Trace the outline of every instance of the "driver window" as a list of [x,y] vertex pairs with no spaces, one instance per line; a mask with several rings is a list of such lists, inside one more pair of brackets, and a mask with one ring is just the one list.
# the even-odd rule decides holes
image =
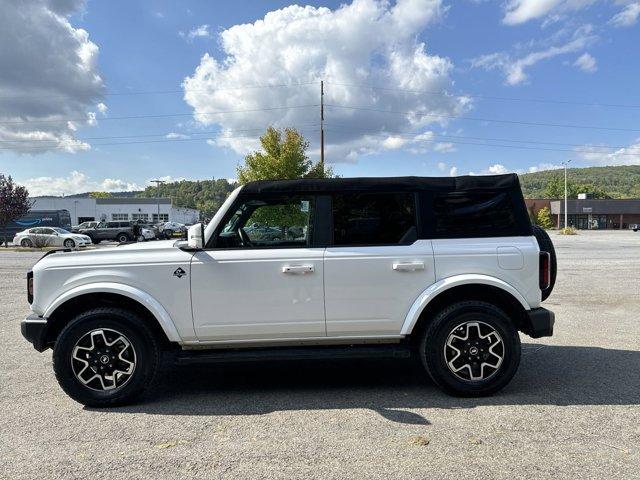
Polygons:
[[303,196],[289,196],[273,198],[254,198],[243,201],[222,228],[215,243],[216,248],[262,248],[305,247],[310,246],[314,204],[313,197]]

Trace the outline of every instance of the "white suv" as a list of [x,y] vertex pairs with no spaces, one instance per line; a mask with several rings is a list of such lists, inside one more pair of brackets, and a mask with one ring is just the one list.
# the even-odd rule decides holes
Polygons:
[[206,228],[199,224],[189,228],[189,240],[124,245],[111,249],[45,255],[28,274],[28,296],[33,314],[22,322],[22,334],[40,351],[52,346],[54,371],[65,393],[86,405],[107,406],[131,402],[157,379],[161,357],[166,351],[178,363],[317,357],[417,356],[437,385],[454,395],[492,394],[505,386],[516,372],[520,358],[519,331],[536,338],[553,334],[554,314],[539,305],[550,294],[555,278],[555,254],[547,233],[531,226],[516,175],[478,177],[438,178],[409,177],[267,181],[249,183],[233,192]]

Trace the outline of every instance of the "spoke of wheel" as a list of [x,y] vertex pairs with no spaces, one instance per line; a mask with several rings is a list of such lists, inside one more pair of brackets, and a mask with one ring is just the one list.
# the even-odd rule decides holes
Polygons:
[[[501,338],[494,328],[483,322],[467,322],[457,327],[449,334],[445,347],[445,360],[450,370],[460,378],[465,379],[458,374],[465,370],[469,376],[469,380],[473,381],[482,380],[496,372],[501,366],[504,357],[494,350],[502,345],[504,351],[503,343]],[[471,363],[467,362],[457,366],[458,360],[464,360],[462,350],[454,345],[454,341],[467,342],[472,338],[491,342],[488,348],[488,352],[493,358],[492,362],[486,361],[486,359],[480,363],[479,370],[479,375],[475,375],[473,367]],[[482,332],[482,324],[490,330],[490,331],[484,335]],[[485,368],[494,369],[485,376]],[[453,352],[453,356],[451,359],[451,352]],[[474,330],[475,335],[471,335]]]

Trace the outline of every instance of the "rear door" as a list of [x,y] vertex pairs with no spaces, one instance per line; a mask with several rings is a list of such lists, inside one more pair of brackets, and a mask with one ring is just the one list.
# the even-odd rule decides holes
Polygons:
[[325,252],[325,299],[327,336],[339,336],[398,335],[406,315],[415,299],[435,281],[431,240],[418,240],[419,226],[417,220],[417,195],[411,192],[347,192],[332,195],[332,244]]

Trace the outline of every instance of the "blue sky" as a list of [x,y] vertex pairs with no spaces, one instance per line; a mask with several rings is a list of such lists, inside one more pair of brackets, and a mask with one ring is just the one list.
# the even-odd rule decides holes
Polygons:
[[289,2],[263,1],[216,2],[33,0],[0,7],[10,28],[0,28],[0,107],[0,171],[27,185],[34,194],[66,194],[90,190],[118,190],[145,186],[150,178],[182,179],[232,178],[245,153],[256,147],[256,137],[269,125],[297,127],[310,139],[310,158],[318,158],[319,80],[325,80],[327,162],[342,176],[479,174],[554,168],[570,158],[574,166],[640,164],[639,1],[550,0],[476,1],[403,0],[399,1],[307,2],[293,8]]

